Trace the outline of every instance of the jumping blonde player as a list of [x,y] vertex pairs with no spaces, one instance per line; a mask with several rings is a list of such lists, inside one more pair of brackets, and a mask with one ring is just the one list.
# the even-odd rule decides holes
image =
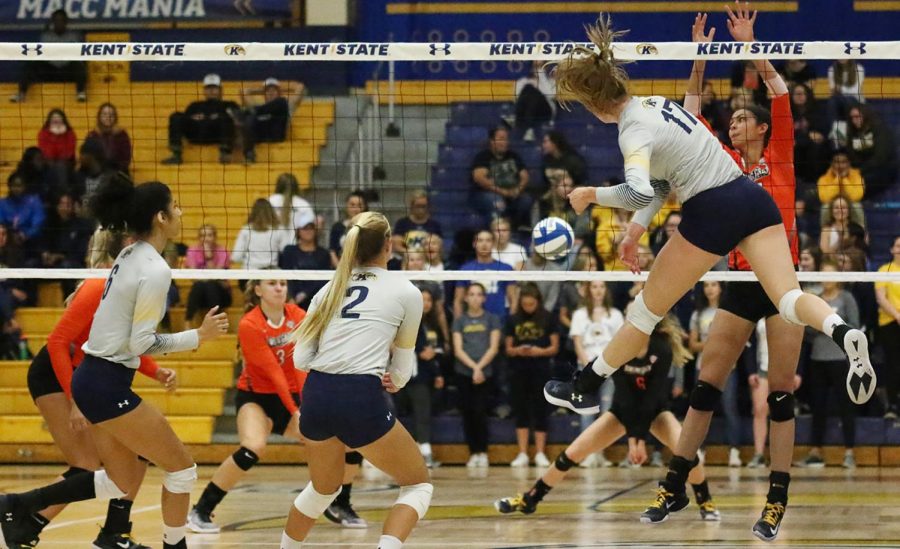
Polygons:
[[342,256],[332,280],[313,297],[306,319],[296,334],[295,366],[309,372],[303,390],[300,430],[306,441],[311,480],[292,505],[282,537],[281,549],[299,549],[316,521],[338,494],[341,483],[345,446],[357,450],[376,467],[390,475],[400,487],[400,494],[385,521],[379,543],[379,549],[399,549],[428,509],[433,489],[424,460],[414,440],[391,412],[383,391],[395,392],[407,384],[416,367],[415,345],[423,308],[421,293],[406,279],[386,269],[392,252],[390,224],[382,214],[367,211],[350,220]]

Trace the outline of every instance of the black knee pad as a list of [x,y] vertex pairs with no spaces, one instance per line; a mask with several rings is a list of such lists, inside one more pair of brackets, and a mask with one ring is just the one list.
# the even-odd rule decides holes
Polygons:
[[258,463],[259,459],[258,455],[250,449],[242,446],[232,455],[233,460],[240,469],[244,471],[247,471]]
[[696,410],[708,412],[714,411],[718,404],[722,394],[722,391],[710,384],[702,381],[698,381],[690,397],[690,406]]
[[73,476],[83,473],[93,473],[93,471],[77,467],[70,467],[60,475],[64,478],[67,479]]
[[572,460],[571,460],[563,450],[557,457],[555,461],[555,467],[559,470],[564,472],[575,466],[579,464]]
[[356,451],[345,452],[345,464],[352,465],[360,465],[363,460],[362,454]]
[[782,391],[773,391],[768,396],[767,401],[769,408],[770,419],[774,422],[782,422],[794,419],[794,396],[790,393]]

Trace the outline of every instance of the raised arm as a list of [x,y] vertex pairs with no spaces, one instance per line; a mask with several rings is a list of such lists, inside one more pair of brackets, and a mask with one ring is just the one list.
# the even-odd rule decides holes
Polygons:
[[[702,103],[701,99],[706,61],[702,60],[695,60],[693,64],[684,101],[684,109],[695,115],[699,115],[701,111]],[[707,18],[707,13],[698,13],[695,18],[692,28],[692,38],[694,43],[705,43],[712,42],[715,34],[715,27],[711,27],[707,34],[705,30]]]
[[[727,25],[732,36],[736,41],[747,42],[755,42],[754,27],[758,11],[750,11],[749,2],[742,3],[736,0],[734,11],[726,5],[726,10],[728,18]],[[780,96],[789,93],[786,84],[769,60],[756,59],[752,62],[762,76],[767,86],[774,96]]]

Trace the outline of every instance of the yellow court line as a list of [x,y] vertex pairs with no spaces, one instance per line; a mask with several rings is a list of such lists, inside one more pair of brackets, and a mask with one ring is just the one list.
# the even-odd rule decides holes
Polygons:
[[[434,14],[487,14],[492,13],[501,14],[524,13],[580,13],[677,12],[719,11],[723,4],[719,1],[679,2],[652,1],[622,1],[618,2],[530,2],[512,3],[490,2],[449,2],[445,3],[409,2],[401,2],[391,3],[386,6],[386,14],[391,15]],[[777,12],[798,12],[798,1],[760,1],[754,3],[753,8],[760,11]],[[881,3],[900,4],[900,2],[872,2]],[[860,0],[856,3],[865,3]]]
[[854,0],[854,11],[870,12],[873,11],[900,11],[900,1],[894,0]]

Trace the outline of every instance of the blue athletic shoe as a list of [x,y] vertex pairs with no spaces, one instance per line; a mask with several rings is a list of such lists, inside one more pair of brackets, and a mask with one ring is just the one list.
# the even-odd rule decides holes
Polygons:
[[565,381],[551,380],[544,385],[544,394],[545,398],[548,402],[557,406],[563,407],[582,415],[599,414],[600,406],[599,399],[596,393],[584,394],[577,392],[574,387],[574,381]]

